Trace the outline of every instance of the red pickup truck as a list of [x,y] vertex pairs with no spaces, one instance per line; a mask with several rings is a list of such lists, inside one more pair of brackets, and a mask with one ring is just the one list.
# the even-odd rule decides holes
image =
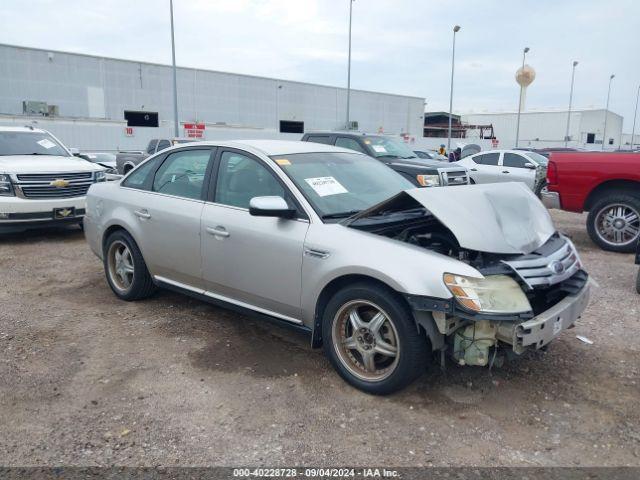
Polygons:
[[541,193],[542,202],[548,207],[577,212],[588,211],[587,230],[592,240],[603,249],[620,252],[634,252],[640,237],[640,153],[576,152],[555,152],[550,155],[547,171],[547,185]]

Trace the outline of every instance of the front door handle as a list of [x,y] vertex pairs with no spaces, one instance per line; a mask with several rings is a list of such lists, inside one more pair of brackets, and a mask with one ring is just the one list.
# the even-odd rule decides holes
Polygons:
[[142,219],[149,219],[152,217],[151,216],[146,209],[141,209],[143,210],[138,210],[134,211],[134,214],[138,217]]
[[478,170],[475,168],[471,168],[470,171],[474,171],[474,172]]
[[502,173],[507,174],[508,174],[511,172],[507,170],[503,170]]
[[230,234],[224,227],[218,226],[216,227],[206,227],[207,234],[208,233],[212,235],[221,237],[225,237],[225,238],[230,236]]

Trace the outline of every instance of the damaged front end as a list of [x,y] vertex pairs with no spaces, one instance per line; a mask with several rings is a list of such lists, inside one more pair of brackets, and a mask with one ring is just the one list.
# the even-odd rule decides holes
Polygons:
[[496,358],[499,350],[519,355],[528,349],[543,349],[562,331],[572,326],[586,308],[589,298],[589,278],[571,241],[555,231],[547,211],[524,185],[515,184],[461,186],[448,195],[441,189],[407,191],[349,220],[349,226],[427,249],[454,258],[471,266],[480,274],[476,279],[441,271],[442,280],[453,296],[447,300],[414,295],[406,295],[418,323],[426,330],[434,349],[449,352],[459,364],[489,366]]

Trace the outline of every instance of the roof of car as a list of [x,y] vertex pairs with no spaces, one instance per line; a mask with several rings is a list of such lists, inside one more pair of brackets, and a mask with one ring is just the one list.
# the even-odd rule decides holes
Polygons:
[[[272,140],[257,139],[255,140],[243,140],[223,142],[207,141],[198,143],[201,145],[228,146],[242,149],[247,147],[251,149],[256,150],[267,156],[303,153],[334,152],[353,153],[357,153],[352,150],[319,143],[296,141]],[[180,146],[184,147],[184,144]]]
[[308,132],[304,135],[338,135],[356,137],[386,136],[383,134],[369,133],[357,131],[315,131],[313,132]]
[[0,124],[0,131],[11,132],[32,132],[45,133],[45,130],[39,129],[34,127],[22,126],[1,126]]

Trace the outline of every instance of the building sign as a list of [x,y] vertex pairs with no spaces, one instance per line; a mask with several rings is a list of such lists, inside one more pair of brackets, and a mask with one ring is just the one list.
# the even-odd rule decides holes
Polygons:
[[188,138],[204,138],[205,124],[203,123],[185,123],[184,126],[185,136]]
[[499,142],[497,138],[492,138],[491,143],[492,141],[492,148],[494,148],[494,149],[498,147]]
[[125,136],[129,137],[133,137],[134,135],[134,128],[132,127],[127,126],[126,128],[125,126]]

